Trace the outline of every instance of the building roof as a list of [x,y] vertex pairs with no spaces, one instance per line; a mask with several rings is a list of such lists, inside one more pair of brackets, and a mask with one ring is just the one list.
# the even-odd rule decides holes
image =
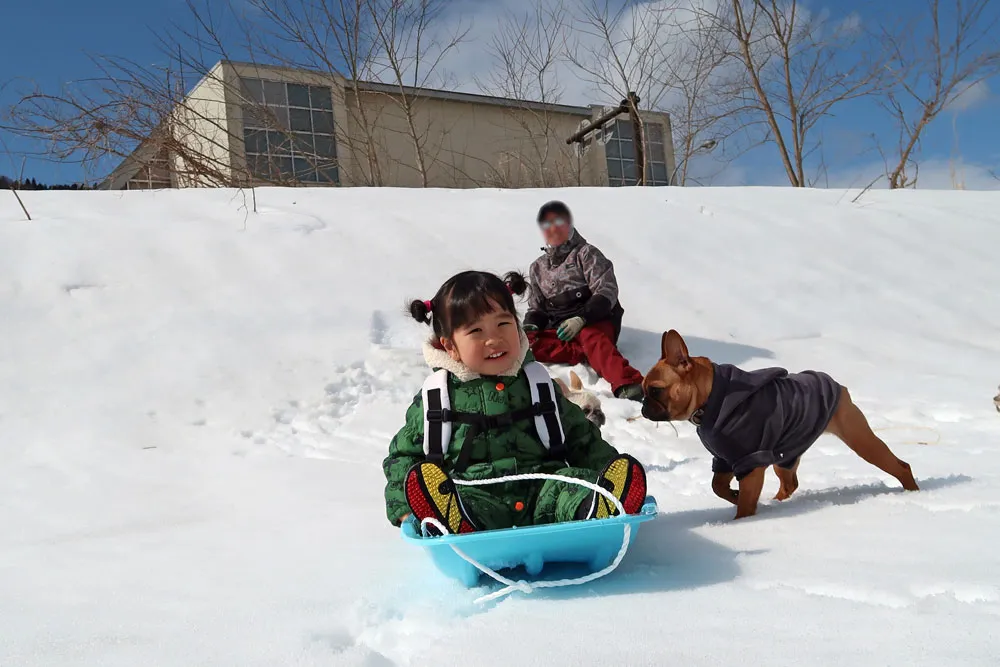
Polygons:
[[[527,108],[535,110],[556,112],[590,118],[592,113],[591,108],[587,107],[557,104],[484,95],[478,94],[427,88],[419,88],[403,87],[407,93],[432,98],[477,104],[483,104],[522,109]],[[358,81],[359,88],[376,92],[394,93],[399,91],[398,86],[376,82],[364,81]]]
[[[519,99],[422,87],[403,86],[403,92],[411,95],[457,102],[498,106],[509,108],[527,109],[560,113],[588,118],[592,115],[591,107],[558,104]],[[309,68],[295,68],[273,65],[227,60],[222,62],[233,66],[278,71],[300,71],[328,76],[332,73]],[[398,85],[372,81],[364,81],[358,80],[357,85],[360,90],[390,94],[398,94],[400,89]]]
[[150,150],[155,150],[148,139],[139,143],[128,156],[124,157],[115,168],[96,185],[94,189],[101,190],[114,189],[116,184],[126,182],[130,179],[144,167],[144,163],[140,161],[139,156],[142,153],[148,154]]

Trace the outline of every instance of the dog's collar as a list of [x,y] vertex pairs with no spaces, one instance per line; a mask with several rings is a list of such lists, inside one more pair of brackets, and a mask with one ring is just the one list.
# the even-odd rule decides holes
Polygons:
[[704,408],[700,408],[690,415],[689,422],[697,426],[701,426],[702,418],[704,414]]

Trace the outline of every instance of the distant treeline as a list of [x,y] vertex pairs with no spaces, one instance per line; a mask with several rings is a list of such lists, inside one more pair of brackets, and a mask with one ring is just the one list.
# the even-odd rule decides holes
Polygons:
[[11,189],[24,191],[31,190],[83,190],[90,189],[88,186],[76,183],[70,184],[58,184],[50,185],[37,182],[34,178],[22,180],[12,179],[4,175],[0,175],[0,190],[11,190]]

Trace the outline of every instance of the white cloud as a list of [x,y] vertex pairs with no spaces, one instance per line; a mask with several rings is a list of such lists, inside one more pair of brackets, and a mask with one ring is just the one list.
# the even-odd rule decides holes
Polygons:
[[859,35],[863,29],[863,21],[861,16],[857,11],[853,11],[836,25],[836,29],[838,33],[845,36],[850,35]]
[[[1000,182],[991,172],[1000,173],[998,168],[976,163],[966,163],[960,159],[934,158],[920,161],[918,170],[909,169],[908,175],[917,177],[916,189],[925,190],[951,190],[955,189],[976,190],[1000,190]],[[875,190],[888,188],[884,165],[880,162],[873,162],[856,167],[831,171],[829,179],[829,188],[863,188],[877,178],[877,182],[872,186]]]
[[987,82],[984,80],[969,85],[956,95],[948,104],[946,108],[948,111],[959,112],[966,111],[980,105],[989,99],[991,94]]
[[[566,7],[568,20],[576,22],[573,40],[578,40],[579,52],[598,52],[602,39],[579,29],[583,6],[593,0],[452,0],[435,28],[435,34],[443,38],[461,30],[467,30],[464,42],[444,56],[439,65],[442,74],[447,74],[447,79],[437,84],[469,92],[484,92],[481,83],[486,82],[495,64],[488,48],[509,16],[534,17],[539,7],[552,8],[562,2]],[[789,185],[788,180],[775,154],[771,163],[759,159],[771,147],[761,147],[753,160],[742,159],[727,164],[714,155],[699,157],[692,164],[692,175],[704,185]],[[983,165],[955,163],[954,168],[947,159],[922,161],[917,187],[924,189],[953,189],[953,179],[968,189],[1000,189],[1000,182],[992,177],[989,168]],[[562,91],[560,103],[581,105],[618,103],[617,93],[603,89],[581,77],[576,67],[563,58],[553,69],[551,77]],[[681,24],[695,16],[694,11],[699,8],[713,9],[720,0],[652,0],[631,5],[621,16],[612,39],[622,38],[643,15],[664,8],[671,9],[671,24]],[[858,167],[835,169],[817,185],[841,188],[862,188],[885,171],[881,161],[873,161]],[[962,111],[981,104],[991,96],[988,85],[981,83],[967,87],[949,106],[949,110]],[[667,46],[667,57],[683,48],[675,27],[667,26],[647,37]],[[852,12],[833,25],[846,35],[863,29],[861,15]],[[854,159],[862,149],[860,139],[851,137]],[[883,176],[873,187],[884,188],[888,184]],[[674,100],[668,98],[661,101],[661,107],[668,107]],[[836,143],[843,148],[844,136]],[[810,14],[805,14],[799,18],[806,21]]]
[[965,163],[960,159],[953,160],[939,159],[930,159],[921,163],[918,176],[917,189],[955,189],[978,190],[1000,190],[1000,181],[991,174],[991,169],[983,165]]
[[[773,161],[762,161],[762,154],[751,160],[739,160],[726,164],[707,156],[692,161],[690,185],[725,186],[790,186],[788,178],[776,156],[772,154]],[[993,176],[993,172],[1000,174],[1000,168],[976,163],[966,163],[960,160],[930,159],[920,162],[916,190],[1000,190],[1000,180]],[[836,189],[862,189],[874,182],[871,189],[888,189],[888,183],[883,162],[873,161],[851,167],[831,170],[825,179],[821,178],[814,187]]]
[[[567,19],[575,30],[571,36],[567,34],[567,46],[581,55],[600,53],[603,41],[584,24],[584,6],[590,6],[592,0],[461,0],[452,3],[436,30],[438,35],[450,35],[460,30],[468,29],[465,40],[440,61],[441,72],[447,72],[449,85],[463,91],[482,92],[478,82],[487,80],[494,63],[489,51],[490,45],[508,16],[534,16],[539,6],[550,8],[561,4],[565,5]],[[662,57],[667,59],[680,45],[678,25],[694,17],[694,8],[713,9],[718,0],[653,0],[633,4],[618,18],[611,39],[622,45],[630,33],[665,46]],[[562,93],[560,101],[566,104],[617,104],[621,94],[597,85],[564,57],[552,70],[552,79],[557,80]],[[642,27],[651,23],[643,18],[661,11],[671,25],[658,26],[654,32],[643,32]],[[627,49],[621,47],[626,69],[638,67],[636,53],[643,50],[641,46],[630,50],[631,56],[625,56]],[[614,14],[616,3],[612,1],[610,13]],[[668,100],[661,100],[661,107]]]

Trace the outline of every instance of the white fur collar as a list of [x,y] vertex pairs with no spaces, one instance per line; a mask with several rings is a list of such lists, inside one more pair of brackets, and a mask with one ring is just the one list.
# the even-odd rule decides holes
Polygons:
[[[426,341],[423,346],[423,353],[425,361],[431,368],[441,368],[445,369],[457,377],[459,381],[464,382],[480,378],[479,374],[471,371],[464,363],[453,360],[449,354],[444,350],[436,348]],[[521,369],[530,346],[523,330],[519,326],[520,353],[511,366],[499,375],[509,377],[516,376]]]

